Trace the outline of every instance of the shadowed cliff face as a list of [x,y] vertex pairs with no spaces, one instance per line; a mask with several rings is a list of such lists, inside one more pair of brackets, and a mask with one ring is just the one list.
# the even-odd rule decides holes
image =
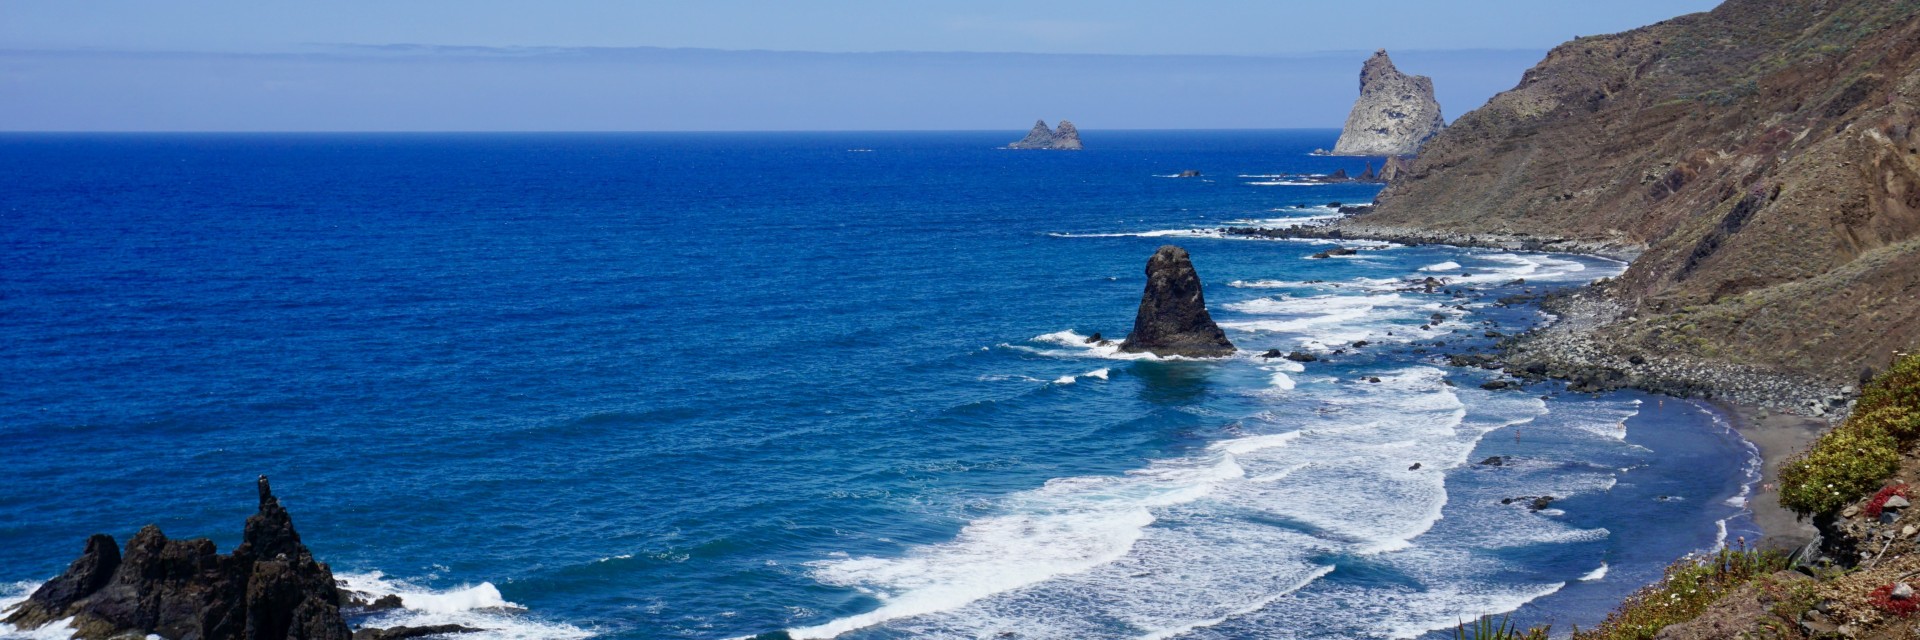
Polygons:
[[173,540],[150,524],[129,541],[124,555],[118,552],[110,535],[89,537],[83,554],[61,575],[45,583],[30,598],[5,614],[7,623],[29,630],[71,618],[74,637],[90,639],[158,634],[163,637],[214,640],[348,640],[351,635],[339,611],[342,601],[328,566],[316,561],[300,540],[288,514],[272,494],[265,476],[258,479],[259,511],[246,520],[244,542],[230,554],[219,555],[210,539]]
[[1205,306],[1201,282],[1185,250],[1172,244],[1159,248],[1146,266],[1147,279],[1132,331],[1121,346],[1121,350],[1134,353],[1147,352],[1162,356],[1213,357],[1231,355],[1236,350],[1211,317]]
[[1603,328],[1607,338],[1651,350],[1666,350],[1849,381],[1865,366],[1884,367],[1893,351],[1920,345],[1920,87],[1920,2],[1876,0],[1730,0],[1718,8],[1619,34],[1577,39],[1555,49],[1515,87],[1463,117],[1427,144],[1410,169],[1384,191],[1367,224],[1415,226],[1457,232],[1535,234],[1644,244],[1648,249],[1610,290],[1640,317]]

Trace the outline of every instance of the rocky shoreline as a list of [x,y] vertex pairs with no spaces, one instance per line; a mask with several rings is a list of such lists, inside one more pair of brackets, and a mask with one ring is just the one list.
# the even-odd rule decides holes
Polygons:
[[[1526,381],[1561,380],[1574,392],[1599,392],[1629,388],[1679,397],[1710,399],[1748,408],[1757,416],[1778,412],[1821,418],[1844,418],[1859,386],[1680,354],[1643,349],[1611,340],[1603,328],[1638,322],[1627,307],[1614,299],[1607,280],[1570,290],[1524,298],[1509,298],[1503,302],[1533,302],[1552,317],[1547,324],[1500,341],[1492,353],[1451,356],[1452,364],[1501,370]],[[1286,227],[1227,227],[1219,230],[1229,236],[1294,239],[1383,241],[1409,245],[1436,244],[1464,247],[1590,255],[1630,263],[1647,248],[1621,239],[1570,238],[1528,234],[1465,233],[1412,227],[1365,224],[1350,216],[1329,224]],[[1335,205],[1343,213],[1356,217],[1371,211],[1371,205]]]
[[1710,399],[1752,408],[1762,417],[1773,411],[1821,418],[1843,418],[1859,390],[1852,384],[1837,385],[1810,377],[1664,352],[1655,352],[1608,340],[1601,327],[1637,321],[1624,306],[1608,297],[1604,282],[1538,298],[1540,308],[1555,317],[1547,324],[1500,342],[1498,355],[1506,372],[1527,380],[1563,379],[1573,391],[1596,392],[1628,388],[1681,397]]
[[[1354,240],[1383,241],[1411,245],[1437,244],[1465,247],[1586,254],[1629,263],[1645,251],[1646,246],[1621,239],[1579,239],[1525,234],[1463,233],[1413,227],[1355,224],[1348,219],[1332,225],[1281,227],[1228,227],[1220,230],[1224,235],[1284,239]],[[1336,207],[1343,213],[1353,215],[1366,213],[1372,205],[1347,205]]]

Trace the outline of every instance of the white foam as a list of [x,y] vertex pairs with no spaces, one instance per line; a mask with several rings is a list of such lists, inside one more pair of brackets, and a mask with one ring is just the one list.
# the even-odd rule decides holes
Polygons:
[[506,600],[495,586],[488,582],[440,590],[426,588],[375,571],[363,573],[344,572],[335,574],[343,589],[362,593],[370,600],[389,595],[397,595],[405,608],[372,614],[361,625],[378,627],[459,624],[485,630],[461,636],[473,640],[556,640],[589,638],[596,634],[588,630],[566,624],[537,620],[527,615],[524,607]]
[[[0,622],[0,638],[11,640],[69,640],[76,630],[72,626],[72,617],[52,622],[35,629],[21,630],[10,624]],[[8,613],[11,608],[24,601],[44,583],[33,581],[21,581],[0,585],[0,615]]]
[[1229,287],[1240,288],[1286,288],[1302,286],[1306,286],[1305,282],[1274,280],[1255,280],[1251,281],[1241,280],[1235,280],[1227,283]]
[[1578,579],[1582,582],[1590,582],[1602,580],[1607,574],[1609,570],[1609,565],[1603,561],[1599,567],[1585,574]]
[[1218,323],[1224,328],[1255,333],[1277,333],[1308,349],[1327,350],[1361,340],[1372,342],[1407,342],[1428,337],[1416,326],[1428,322],[1427,318],[1437,312],[1458,313],[1445,307],[1438,300],[1396,293],[1376,293],[1368,295],[1329,294],[1309,296],[1260,298],[1222,305],[1223,309],[1263,318],[1243,320],[1229,320]]
[[1717,551],[1726,547],[1728,521],[1743,515],[1751,514],[1750,499],[1753,490],[1762,478],[1762,466],[1764,461],[1757,446],[1738,433],[1722,413],[1710,409],[1698,403],[1693,403],[1694,408],[1708,415],[1714,424],[1722,429],[1725,434],[1740,441],[1747,453],[1747,459],[1742,469],[1743,479],[1737,494],[1727,499],[1724,504],[1740,509],[1740,511],[1716,522],[1717,532],[1716,541],[1713,550]]
[[1038,349],[1022,345],[1000,345],[1003,347],[1051,357],[1084,358],[1094,358],[1116,360],[1195,360],[1182,356],[1158,356],[1151,353],[1133,353],[1120,350],[1121,340],[1106,340],[1107,344],[1087,343],[1087,337],[1070,330],[1066,330],[1033,337],[1032,342],[1055,345],[1061,349]]
[[1463,268],[1458,262],[1449,261],[1426,266],[1419,269],[1419,271],[1426,272],[1459,271]]
[[1243,184],[1251,186],[1324,186],[1332,183],[1289,180],[1268,180],[1264,181],[1254,181],[1244,182]]
[[1253,219],[1241,219],[1231,220],[1225,223],[1230,226],[1251,226],[1269,228],[1289,228],[1303,226],[1319,226],[1347,216],[1333,211],[1332,213],[1325,213],[1273,218]]
[[1133,232],[1099,233],[1072,233],[1060,232],[1048,233],[1050,237],[1069,238],[1095,238],[1128,237],[1156,238],[1165,237],[1204,238],[1222,238],[1227,236],[1217,228],[1188,228],[1186,229],[1168,229]]
[[1001,515],[978,519],[966,525],[953,541],[916,549],[899,558],[854,557],[810,563],[813,577],[823,583],[851,587],[874,595],[884,602],[877,610],[789,631],[795,638],[826,638],[887,621],[958,609],[978,600],[1045,581],[1081,573],[1120,559],[1140,540],[1146,527],[1156,520],[1152,510],[1187,503],[1210,494],[1219,483],[1245,476],[1232,454],[1222,453],[1198,460],[1168,460],[1116,477],[1057,478],[1040,488],[1009,497]]
[[1257,599],[1246,606],[1230,611],[1223,615],[1217,617],[1180,624],[1173,627],[1155,630],[1140,636],[1141,640],[1164,640],[1186,634],[1197,629],[1219,625],[1235,617],[1255,612],[1263,608],[1282,597],[1334,571],[1336,567],[1326,566],[1309,573],[1292,588],[1277,592],[1268,597]]

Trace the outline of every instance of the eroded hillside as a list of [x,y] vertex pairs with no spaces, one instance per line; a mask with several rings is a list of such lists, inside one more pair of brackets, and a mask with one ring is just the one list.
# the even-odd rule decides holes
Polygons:
[[1407,174],[1386,188],[1366,225],[1417,227],[1451,232],[1525,234],[1645,245],[1646,251],[1609,291],[1631,311],[1600,330],[1610,342],[1632,350],[1679,353],[1848,382],[1865,367],[1884,368],[1894,352],[1920,343],[1920,155],[1920,0],[1730,0],[1716,9],[1613,35],[1581,38],[1557,47],[1514,88],[1465,116],[1428,143]]

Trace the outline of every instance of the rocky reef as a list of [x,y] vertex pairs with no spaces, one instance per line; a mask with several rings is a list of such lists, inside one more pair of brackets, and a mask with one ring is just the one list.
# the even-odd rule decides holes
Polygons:
[[171,540],[151,524],[140,530],[121,553],[110,535],[90,536],[83,552],[64,573],[41,586],[31,597],[6,613],[5,622],[26,630],[71,618],[75,637],[89,640],[155,634],[163,637],[208,640],[349,640],[352,636],[340,610],[342,601],[329,567],[313,559],[263,476],[258,479],[259,511],[246,520],[243,542],[230,554],[220,555],[208,539]]
[[1057,129],[1048,127],[1044,120],[1037,120],[1034,126],[1024,138],[1005,146],[1009,149],[1083,150],[1083,146],[1076,127],[1069,121],[1061,120]]
[[1211,317],[1205,305],[1201,282],[1186,250],[1177,246],[1167,245],[1159,248],[1146,265],[1147,283],[1142,296],[1132,331],[1119,348],[1123,351],[1137,353],[1145,352],[1160,356],[1212,357],[1231,355],[1236,349]]
[[1385,50],[1378,50],[1364,63],[1360,75],[1360,95],[1354,104],[1332,154],[1352,156],[1396,156],[1413,154],[1428,140],[1445,128],[1446,123],[1434,94],[1432,81],[1429,77],[1406,75],[1396,68]]
[[1712,10],[1617,34],[1580,38],[1555,48],[1514,87],[1445,129],[1381,192],[1374,212],[1325,230],[1363,238],[1365,229],[1419,229],[1434,235],[1504,237],[1644,249],[1623,275],[1600,292],[1618,307],[1587,334],[1613,360],[1640,354],[1654,360],[1728,364],[1754,371],[1808,377],[1830,390],[1857,383],[1864,369],[1884,370],[1896,352],[1920,347],[1920,181],[1920,4],[1871,0],[1729,0]]

